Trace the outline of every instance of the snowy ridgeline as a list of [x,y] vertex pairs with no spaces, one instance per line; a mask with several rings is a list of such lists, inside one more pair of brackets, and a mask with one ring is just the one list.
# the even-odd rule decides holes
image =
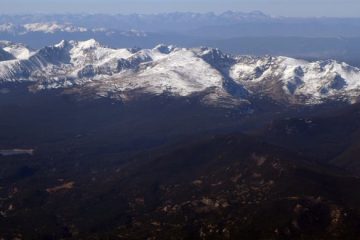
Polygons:
[[360,69],[333,60],[310,62],[284,57],[271,57],[231,56],[223,53],[219,50],[205,47],[188,49],[171,46],[159,45],[152,49],[111,49],[93,40],[79,42],[73,41],[63,41],[56,45],[43,48],[35,51],[23,45],[4,41],[0,42],[0,82],[33,82],[33,89],[42,90],[60,88],[92,89],[95,95],[102,96],[116,96],[120,98],[124,94],[134,91],[142,93],[159,95],[164,93],[176,96],[187,96],[197,93],[206,92],[206,101],[216,102],[220,99],[245,100],[249,96],[259,95],[299,104],[319,104],[329,100],[338,100],[352,102],[356,102],[360,94]]

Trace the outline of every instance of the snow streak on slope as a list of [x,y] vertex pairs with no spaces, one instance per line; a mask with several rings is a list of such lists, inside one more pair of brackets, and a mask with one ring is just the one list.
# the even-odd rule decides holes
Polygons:
[[213,102],[226,98],[234,102],[240,99],[245,101],[248,96],[264,95],[283,102],[301,104],[317,104],[332,100],[350,101],[355,102],[360,94],[360,69],[345,64],[332,61],[324,61],[310,62],[284,57],[261,57],[239,56],[235,57],[224,54],[219,49],[203,48],[188,49],[169,46],[159,45],[152,49],[113,49],[102,45],[94,40],[82,41],[84,42],[68,41],[63,41],[56,45],[43,48],[35,52],[22,45],[5,42],[0,42],[0,81],[32,81],[35,89],[67,88],[90,89],[99,96],[117,96],[134,91],[149,94],[168,94],[176,96],[187,96],[198,93],[204,93]]

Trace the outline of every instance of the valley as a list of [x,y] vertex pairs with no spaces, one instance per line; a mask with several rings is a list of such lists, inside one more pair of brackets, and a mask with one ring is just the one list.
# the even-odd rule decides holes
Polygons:
[[10,149],[16,147],[36,149],[35,155],[22,155],[0,156],[2,167],[0,174],[0,227],[1,237],[10,238],[25,236],[30,239],[97,239],[112,238],[140,239],[145,237],[182,239],[187,238],[244,238],[299,239],[316,236],[321,239],[355,238],[358,234],[360,196],[352,190],[360,184],[358,176],[356,151],[358,144],[356,136],[358,128],[357,105],[336,104],[295,108],[253,100],[253,111],[247,112],[240,108],[215,107],[202,104],[198,97],[146,96],[130,102],[122,102],[107,98],[98,99],[86,98],[58,89],[33,93],[28,91],[29,84],[19,83],[8,83],[3,86],[10,89],[9,93],[0,95],[0,128],[1,132],[0,149]]

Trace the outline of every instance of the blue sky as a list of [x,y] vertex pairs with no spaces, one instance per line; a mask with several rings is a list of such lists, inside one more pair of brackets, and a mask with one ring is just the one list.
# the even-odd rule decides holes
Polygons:
[[360,17],[360,0],[0,0],[1,7],[0,13],[28,13],[39,12],[56,13],[69,12],[114,13],[151,13],[181,11],[208,12],[209,11],[220,12],[228,10],[241,11],[248,11],[259,10],[272,15],[291,16],[329,16],[352,17]]

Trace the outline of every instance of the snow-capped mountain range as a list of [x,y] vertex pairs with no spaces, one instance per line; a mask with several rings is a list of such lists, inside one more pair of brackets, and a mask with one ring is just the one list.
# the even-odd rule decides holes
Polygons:
[[0,33],[3,33],[17,35],[23,35],[31,33],[56,34],[54,33],[97,33],[101,32],[107,35],[111,35],[115,33],[118,33],[124,36],[146,37],[147,35],[145,32],[136,30],[135,29],[131,29],[127,31],[114,30],[106,28],[88,28],[80,26],[76,26],[70,23],[46,22],[36,22],[32,23],[22,24],[4,23],[0,24]]
[[271,17],[259,11],[247,12],[240,12],[229,11],[218,14],[211,12],[206,13],[188,12],[174,12],[150,14],[108,14],[48,14],[4,15],[0,15],[0,29],[10,29],[15,26],[29,26],[32,28],[39,29],[37,25],[40,23],[54,26],[69,25],[80,25],[84,28],[91,29],[105,27],[115,29],[140,29],[148,31],[157,31],[161,29],[173,30],[174,29],[186,29],[203,26],[226,24],[232,24],[247,21],[267,21],[272,19]]
[[332,100],[352,102],[357,102],[360,95],[360,69],[344,63],[340,63],[332,60],[311,62],[281,56],[277,57],[266,56],[262,57],[242,56],[232,56],[223,53],[219,50],[205,47],[197,48],[178,48],[173,46],[159,45],[152,49],[113,49],[102,45],[94,40],[86,41],[63,41],[53,46],[49,46],[35,51],[23,45],[4,41],[0,42],[0,82],[30,82],[33,90],[42,90],[60,88],[74,90],[78,92],[91,92],[95,96],[110,97],[120,99],[128,99],[133,93],[158,95],[165,94],[175,96],[190,96],[196,94],[202,94],[204,103],[218,103],[226,100],[234,104],[249,101],[250,98],[258,96],[271,98],[277,101],[294,104],[319,104]]

